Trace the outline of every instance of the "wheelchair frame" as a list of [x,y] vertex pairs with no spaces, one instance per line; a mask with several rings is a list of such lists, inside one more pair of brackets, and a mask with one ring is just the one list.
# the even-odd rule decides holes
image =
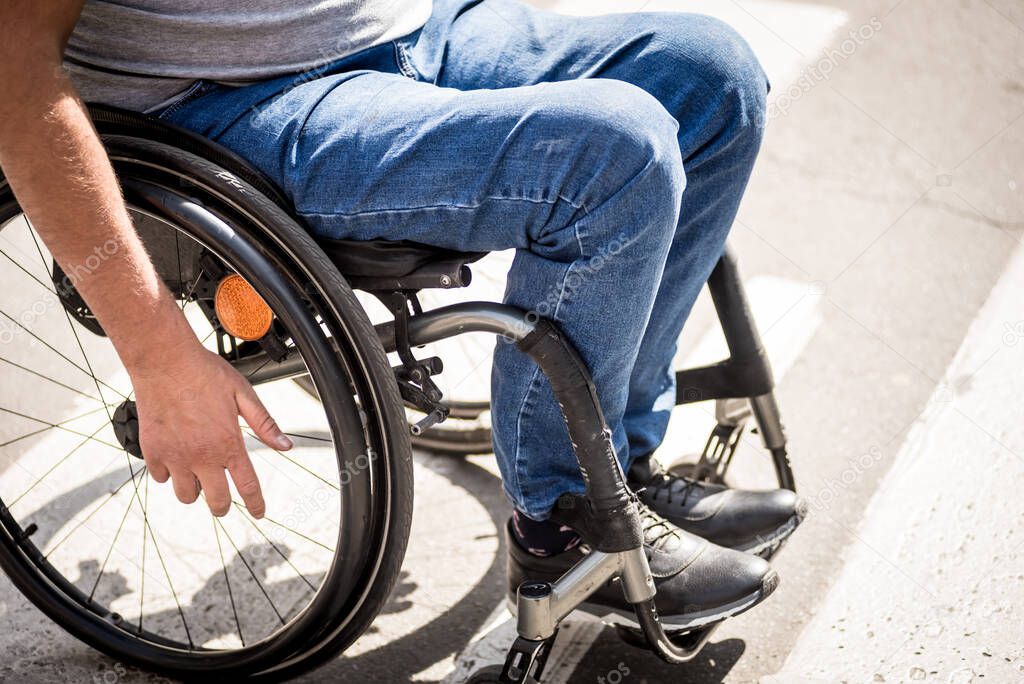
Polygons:
[[[396,286],[391,294],[399,297],[401,313],[392,305],[396,320],[374,326],[385,352],[399,351],[410,382],[436,402],[441,398],[430,395],[429,367],[406,358],[409,349],[473,331],[499,334],[534,360],[546,375],[559,402],[586,486],[585,496],[563,495],[552,517],[576,528],[593,552],[555,583],[527,582],[518,588],[517,638],[502,669],[499,682],[538,682],[562,619],[608,580],[618,577],[627,601],[632,604],[649,647],[672,664],[685,662],[695,657],[717,626],[713,624],[679,636],[667,634],[654,608],[655,586],[644,550],[637,498],[628,488],[588,369],[568,339],[547,319],[535,319],[519,308],[492,302],[466,302],[429,311],[405,311],[404,290]],[[744,421],[753,414],[766,448],[773,453],[779,484],[793,490],[795,486],[785,453],[786,439],[773,393],[774,378],[746,299],[734,256],[727,250],[707,281],[731,356],[719,363],[677,373],[677,405],[714,399],[721,434],[709,441],[704,457],[730,458]],[[90,110],[98,124],[187,149],[224,169],[228,183],[236,174],[291,214],[288,203],[272,183],[232,153],[199,136],[140,115],[95,106]],[[200,205],[143,179],[124,179],[125,194],[182,223],[220,223],[220,219]],[[301,358],[294,351],[274,359],[264,350],[233,363],[254,385],[307,373]],[[459,280],[446,283],[435,269],[429,275],[447,288],[469,282],[463,265],[457,265]],[[435,421],[445,416],[427,416]]]

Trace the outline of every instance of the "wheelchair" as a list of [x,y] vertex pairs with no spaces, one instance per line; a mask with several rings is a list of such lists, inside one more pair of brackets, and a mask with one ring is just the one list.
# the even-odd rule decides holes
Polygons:
[[[516,640],[504,665],[479,672],[474,682],[539,682],[560,622],[599,585],[618,578],[643,630],[622,635],[672,663],[693,659],[716,625],[683,634],[665,633],[654,607],[654,586],[642,547],[636,502],[624,482],[587,367],[556,325],[500,303],[476,301],[425,309],[419,296],[470,285],[470,264],[484,257],[406,242],[315,240],[303,227],[280,190],[243,160],[207,139],[143,115],[93,105],[89,110],[117,173],[130,213],[153,262],[204,345],[220,354],[250,381],[296,447],[286,455],[261,444],[242,426],[268,501],[286,501],[284,512],[255,521],[236,498],[231,516],[214,519],[203,506],[180,506],[169,487],[150,486],[138,442],[138,422],[130,382],[104,332],[74,287],[78,273],[64,273],[45,249],[0,175],[0,253],[5,282],[0,301],[0,564],[16,587],[41,611],[76,638],[122,662],[188,680],[224,678],[284,679],[320,665],[352,645],[381,612],[399,574],[410,530],[413,493],[411,438],[440,453],[487,450],[479,425],[441,431],[447,419],[472,421],[488,408],[486,401],[446,397],[437,384],[445,362],[420,350],[467,333],[497,334],[532,358],[550,380],[588,486],[584,497],[563,497],[558,510],[578,528],[593,552],[556,584],[525,583],[518,592]],[[777,486],[795,488],[768,360],[750,314],[734,257],[725,253],[708,283],[730,354],[724,362],[678,372],[677,403],[714,402],[716,425],[700,458],[675,466],[700,479],[727,482],[744,431],[751,421],[759,433]],[[366,296],[381,304],[387,319],[374,324],[367,315]],[[96,268],[109,254],[105,245],[80,267]]]

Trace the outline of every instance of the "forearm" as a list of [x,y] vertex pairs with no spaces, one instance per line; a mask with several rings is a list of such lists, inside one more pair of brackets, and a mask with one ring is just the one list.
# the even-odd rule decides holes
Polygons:
[[0,103],[0,165],[29,220],[71,281],[92,309],[130,371],[142,372],[148,369],[147,354],[158,340],[162,348],[185,348],[196,341],[177,305],[157,275],[133,227],[112,168],[84,108],[66,77],[57,70],[26,65],[31,72],[6,81],[9,89]]
[[173,477],[175,494],[185,503],[194,502],[201,490],[212,513],[222,516],[232,509],[232,496],[224,472],[230,474],[251,515],[260,518],[265,508],[257,476],[248,457],[237,419],[243,417],[260,440],[278,450],[293,446],[264,408],[251,385],[220,356],[202,347],[168,289],[163,285],[134,229],[110,162],[85,110],[61,67],[64,48],[81,12],[83,0],[0,0],[0,22],[6,40],[0,42],[0,167],[33,226],[98,319],[131,374],[139,418],[139,440],[149,474],[159,483]]

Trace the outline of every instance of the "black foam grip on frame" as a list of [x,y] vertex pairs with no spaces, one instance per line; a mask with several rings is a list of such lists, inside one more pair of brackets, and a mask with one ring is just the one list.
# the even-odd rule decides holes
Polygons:
[[548,320],[541,319],[530,333],[517,343],[517,347],[537,363],[548,379],[561,409],[586,488],[586,499],[565,495],[552,513],[555,519],[576,529],[590,546],[600,551],[610,553],[632,550],[642,546],[642,535],[635,498],[626,485],[625,478],[613,447],[611,433],[606,423],[589,370],[575,349],[560,330]]

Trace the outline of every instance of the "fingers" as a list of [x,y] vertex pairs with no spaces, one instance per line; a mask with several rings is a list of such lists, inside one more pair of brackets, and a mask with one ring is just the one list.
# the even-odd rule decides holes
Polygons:
[[195,475],[190,471],[183,469],[176,469],[170,472],[175,494],[179,501],[186,504],[194,503],[198,498],[200,491]]
[[[201,469],[197,475],[187,470],[175,470],[170,474],[177,499],[186,504],[193,504],[202,492],[210,510],[215,516],[222,517],[230,511],[232,501],[227,479],[223,469],[216,466]],[[234,484],[246,507],[252,517],[259,519],[265,514],[265,502],[256,472],[246,452],[239,446],[239,453],[229,460],[228,471]],[[157,476],[154,468],[151,473],[157,482],[167,482],[167,475],[161,480]],[[166,468],[159,466],[165,473]]]
[[231,496],[224,470],[218,467],[212,467],[201,470],[197,475],[207,504],[213,516],[222,517],[228,513],[231,507]]
[[153,459],[146,458],[145,460],[148,471],[155,481],[159,483],[165,483],[170,477],[170,471],[161,463]]
[[279,450],[290,450],[293,445],[292,441],[282,432],[265,407],[250,384],[242,379],[236,392],[236,400],[240,414],[261,441],[271,448]]
[[233,482],[251,516],[258,519],[263,517],[265,510],[265,504],[257,475],[248,455],[243,451],[241,455],[233,459],[229,463],[228,468]]

